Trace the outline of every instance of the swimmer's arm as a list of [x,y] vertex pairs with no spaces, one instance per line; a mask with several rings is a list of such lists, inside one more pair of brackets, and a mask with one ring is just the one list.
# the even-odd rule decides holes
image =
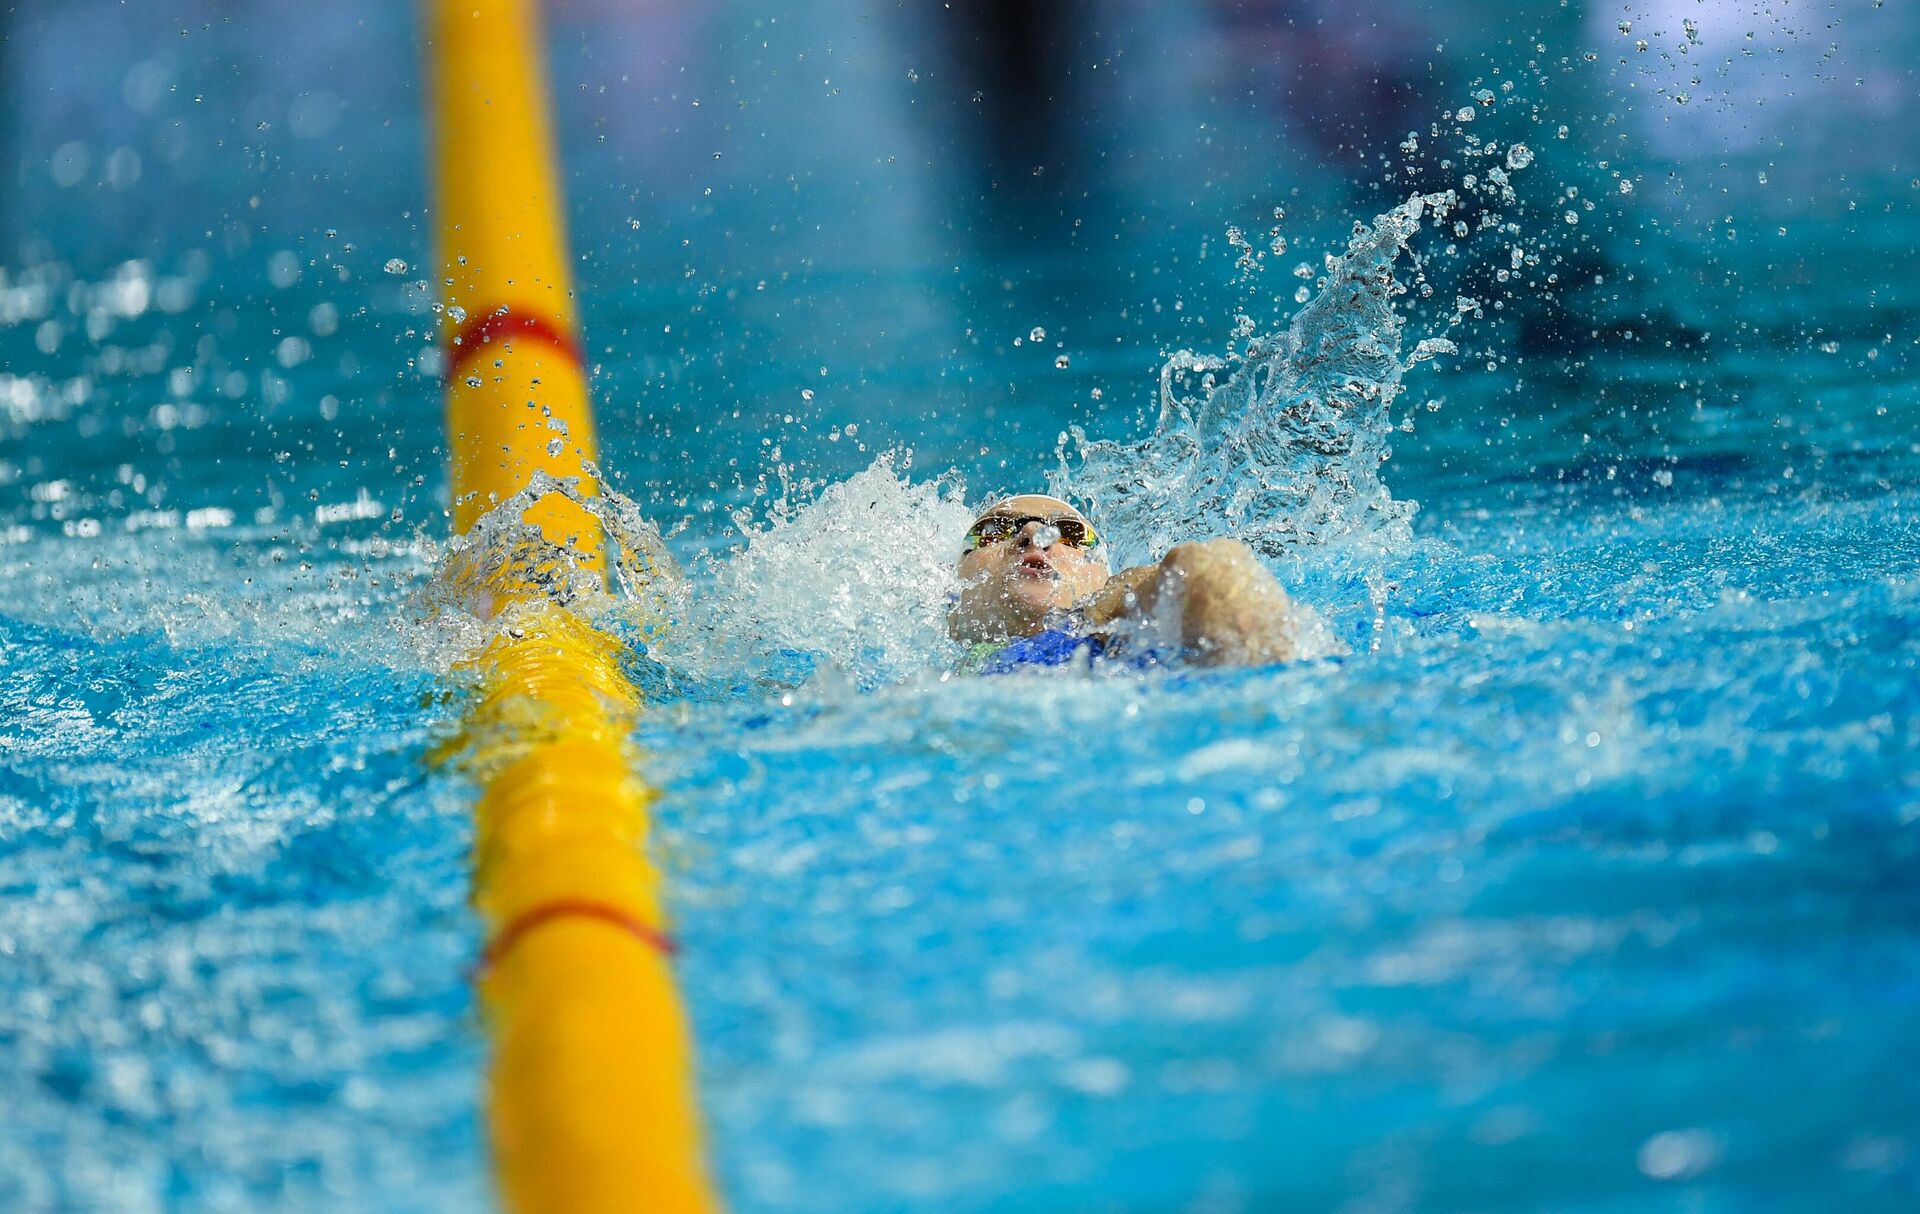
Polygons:
[[1260,665],[1290,660],[1297,655],[1292,603],[1278,582],[1245,544],[1232,538],[1177,544],[1159,563],[1123,570],[1081,607],[1088,625],[1096,629],[1121,618],[1145,619],[1159,616],[1177,628],[1180,645],[1203,665]]

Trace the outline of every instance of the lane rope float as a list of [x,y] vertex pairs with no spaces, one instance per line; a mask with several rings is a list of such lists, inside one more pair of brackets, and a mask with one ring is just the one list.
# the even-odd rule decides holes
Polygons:
[[[641,699],[623,674],[617,642],[556,603],[526,574],[508,572],[506,585],[488,584],[497,612],[492,639],[462,666],[476,681],[458,750],[478,784],[472,898],[489,934],[478,975],[493,1046],[487,1109],[502,1202],[516,1214],[698,1214],[720,1208],[704,1166],[694,1090],[691,1036],[670,965],[674,948],[663,914],[662,879],[646,850],[654,790],[640,779],[631,733]],[[444,297],[445,394],[455,534],[464,534],[493,506],[527,489],[538,472],[575,480],[583,497],[599,492],[591,470],[597,451],[569,274],[534,0],[428,0],[436,188]],[[546,493],[523,516],[588,570],[605,571],[605,538],[591,510],[559,493]]]

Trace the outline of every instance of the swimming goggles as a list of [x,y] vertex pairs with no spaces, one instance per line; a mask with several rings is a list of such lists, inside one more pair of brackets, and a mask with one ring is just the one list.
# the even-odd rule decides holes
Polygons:
[[[1057,542],[1076,548],[1089,548],[1098,544],[1099,538],[1092,526],[1083,519],[1072,516],[1049,518],[1033,515],[1015,515],[991,513],[977,520],[968,531],[966,551],[1004,542],[1018,535],[1031,523],[1042,524],[1036,539],[1049,530],[1057,536]],[[1039,547],[1050,547],[1052,542],[1041,542]]]

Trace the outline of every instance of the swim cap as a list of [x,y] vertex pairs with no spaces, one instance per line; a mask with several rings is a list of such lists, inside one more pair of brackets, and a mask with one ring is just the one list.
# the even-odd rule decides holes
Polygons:
[[1091,525],[1085,514],[1069,502],[1049,494],[1041,493],[1017,493],[1003,496],[994,500],[976,513],[975,521],[988,516],[1014,500],[1021,498],[1032,498],[1051,503],[1067,513]]

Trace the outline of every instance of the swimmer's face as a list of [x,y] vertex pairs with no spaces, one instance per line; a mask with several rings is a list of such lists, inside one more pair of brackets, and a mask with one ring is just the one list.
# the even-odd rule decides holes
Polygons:
[[957,566],[963,589],[949,619],[951,635],[963,642],[990,641],[1034,635],[1042,630],[1047,613],[1068,607],[1098,590],[1108,580],[1108,569],[1097,549],[1068,544],[1051,523],[1064,518],[1085,524],[1084,518],[1058,500],[1040,495],[1021,495],[999,501],[982,516],[983,521],[1030,519],[1004,538],[982,543],[963,554]]

